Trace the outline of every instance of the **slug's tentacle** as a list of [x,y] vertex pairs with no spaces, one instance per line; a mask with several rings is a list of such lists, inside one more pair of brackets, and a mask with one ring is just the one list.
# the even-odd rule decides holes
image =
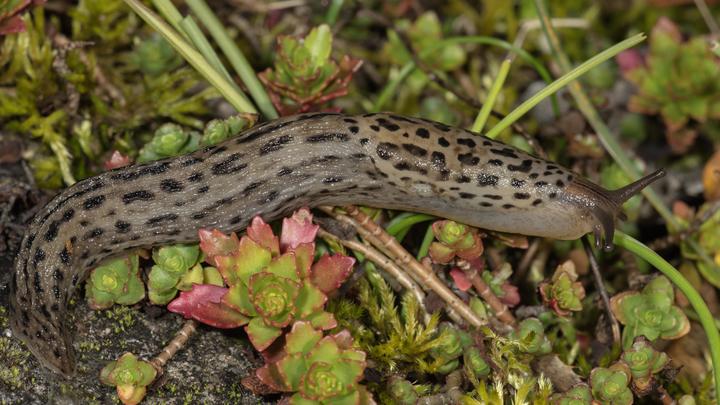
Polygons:
[[555,164],[474,133],[435,122],[389,114],[369,114],[358,116],[324,113],[313,113],[284,118],[257,126],[234,138],[188,155],[110,171],[82,181],[66,189],[38,213],[27,230],[16,261],[10,296],[12,329],[46,367],[68,376],[74,371],[73,347],[65,320],[68,302],[89,271],[103,260],[138,247],[196,241],[198,228],[216,228],[226,232],[243,230],[253,216],[261,215],[267,220],[277,219],[303,206],[356,204],[427,213],[490,230],[561,239],[576,239],[589,232],[604,232],[606,247],[610,245],[621,202],[660,176],[658,172],[620,190],[608,191]]
[[584,179],[579,179],[573,184],[578,188],[572,197],[576,202],[587,207],[590,213],[595,219],[593,230],[596,247],[602,247],[606,250],[612,250],[616,218],[625,219],[624,215],[621,211],[623,203],[639,193],[646,187],[666,175],[664,169],[659,169],[622,188],[615,190],[607,190]]

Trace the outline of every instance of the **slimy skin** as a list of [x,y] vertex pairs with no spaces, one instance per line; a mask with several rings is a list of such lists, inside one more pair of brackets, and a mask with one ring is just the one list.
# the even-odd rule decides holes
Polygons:
[[356,204],[432,214],[489,230],[560,239],[576,239],[589,232],[603,233],[607,246],[612,240],[615,218],[623,201],[662,175],[659,171],[617,191],[608,191],[551,162],[545,161],[478,134],[433,122],[389,114],[369,114],[362,116],[316,113],[283,118],[253,128],[232,139],[185,156],[117,169],[82,181],[66,189],[38,213],[27,230],[16,261],[11,294],[12,327],[15,335],[22,339],[44,366],[67,376],[74,372],[74,351],[65,319],[69,300],[91,269],[104,260],[138,247],[197,241],[198,228],[216,228],[225,232],[242,230],[256,214],[267,220],[276,219],[304,206]]

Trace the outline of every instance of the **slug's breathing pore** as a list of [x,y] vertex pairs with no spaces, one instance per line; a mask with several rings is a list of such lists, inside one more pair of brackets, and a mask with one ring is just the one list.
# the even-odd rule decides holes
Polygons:
[[225,232],[242,230],[258,214],[269,222],[304,206],[355,204],[427,213],[489,230],[560,239],[576,239],[592,231],[609,248],[612,242],[615,220],[624,201],[664,174],[661,170],[619,190],[608,191],[555,164],[474,133],[435,122],[389,114],[369,114],[358,116],[324,113],[312,113],[278,119],[255,127],[234,138],[184,156],[113,170],[79,182],[63,191],[38,213],[26,231],[16,262],[10,295],[11,323],[15,336],[21,338],[43,365],[66,376],[74,373],[73,346],[65,319],[70,298],[89,271],[103,260],[139,247],[197,241],[198,228],[215,228]]

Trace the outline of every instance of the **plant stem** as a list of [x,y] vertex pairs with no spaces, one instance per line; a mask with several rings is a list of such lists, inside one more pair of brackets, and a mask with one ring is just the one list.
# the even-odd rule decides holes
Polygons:
[[[569,90],[576,102],[578,107],[597,134],[600,141],[614,160],[632,180],[641,177],[639,172],[616,138],[603,121],[579,82],[573,82],[568,85]],[[564,71],[570,70],[570,63],[563,51],[556,33],[550,21],[544,2],[540,0],[534,0],[546,36],[560,68]],[[682,228],[671,212],[665,205],[659,195],[650,187],[646,187],[642,193],[673,230]],[[689,239],[686,244],[715,272],[720,274],[720,269],[696,241]]]
[[240,92],[218,72],[203,58],[201,54],[182,38],[180,34],[169,26],[158,16],[138,0],[124,0],[142,19],[162,35],[188,63],[194,67],[212,86],[216,88],[221,95],[239,112],[257,113],[257,111],[247,98]]
[[601,52],[565,74],[535,94],[516,108],[487,133],[488,137],[493,138],[503,130],[519,119],[523,115],[547,97],[574,81],[589,70],[606,61],[621,52],[641,42],[645,39],[645,35],[641,33],[627,39]]
[[277,118],[278,114],[271,102],[269,97],[256,75],[254,70],[241,51],[230,37],[222,24],[205,2],[204,0],[187,0],[188,5],[210,33],[244,83],[259,109],[266,118],[271,119]]
[[509,57],[503,60],[503,61],[493,84],[484,103],[481,108],[471,129],[474,132],[481,133],[490,114],[495,103],[495,101],[504,84],[510,69],[512,61]]
[[479,274],[476,268],[475,268],[466,260],[462,259],[458,259],[455,263],[465,274],[471,282],[476,291],[490,307],[493,311],[496,317],[502,322],[512,326],[516,325],[516,319],[505,304],[497,297],[490,287]]
[[218,72],[222,73],[229,82],[232,83],[232,78],[213,49],[211,44],[203,34],[200,28],[192,17],[193,16],[187,16],[181,20],[180,25],[182,29],[187,35],[192,43],[205,58]]
[[165,365],[177,352],[180,349],[184,346],[189,339],[196,331],[198,324],[195,320],[187,320],[183,325],[176,335],[163,349],[157,356],[150,360],[150,364],[156,369],[158,375],[162,374]]
[[649,263],[670,279],[685,296],[695,311],[703,328],[707,336],[713,367],[716,396],[720,391],[720,333],[715,324],[715,321],[707,305],[699,293],[682,274],[669,263],[656,253],[640,242],[630,236],[618,231],[615,232],[614,243],[630,251]]
[[603,302],[611,329],[614,344],[618,346],[621,342],[621,336],[619,324],[611,309],[610,298],[605,287],[601,273],[600,268],[589,241],[585,236],[582,240],[583,247],[588,258],[590,267],[593,274],[595,283]]
[[337,20],[337,18],[343,6],[344,0],[331,0],[325,19],[325,23],[331,26],[333,26]]
[[407,229],[418,223],[424,222],[426,221],[435,219],[436,217],[431,215],[425,214],[408,213],[400,214],[391,220],[386,227],[386,230],[390,235],[395,236]]

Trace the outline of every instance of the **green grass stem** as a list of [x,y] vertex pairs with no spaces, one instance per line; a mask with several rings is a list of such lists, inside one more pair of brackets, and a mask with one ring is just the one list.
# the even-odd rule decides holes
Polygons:
[[481,108],[471,129],[474,132],[481,133],[493,108],[496,99],[502,89],[509,72],[512,62],[510,58],[503,59],[503,61],[496,77],[486,99]]
[[264,116],[269,119],[276,119],[278,115],[265,89],[257,77],[253,68],[245,57],[242,52],[232,39],[222,24],[206,3],[204,0],[187,0],[187,4],[195,15],[207,29],[227,58],[247,88],[251,96]]

